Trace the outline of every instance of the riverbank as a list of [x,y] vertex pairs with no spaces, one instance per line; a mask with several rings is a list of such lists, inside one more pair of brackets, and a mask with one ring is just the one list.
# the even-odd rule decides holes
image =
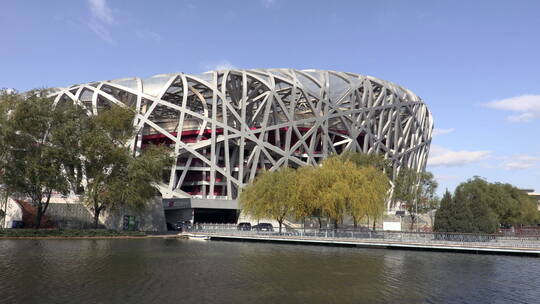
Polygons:
[[376,248],[404,250],[433,251],[454,252],[484,254],[509,255],[519,255],[536,257],[540,257],[540,246],[527,247],[507,246],[503,246],[505,244],[485,242],[485,244],[473,243],[468,244],[464,243],[446,242],[442,241],[424,242],[418,242],[401,240],[369,239],[335,238],[307,237],[279,235],[265,234],[248,234],[241,235],[235,234],[202,232],[193,234],[209,235],[212,240],[252,242],[259,242],[282,243],[327,246],[355,247]]
[[[527,246],[508,246],[501,242],[456,242],[436,240],[425,242],[378,238],[366,239],[360,239],[337,237],[315,237],[269,234],[244,234],[216,232],[196,232],[192,234],[209,236],[211,240],[250,242],[259,242],[282,243],[325,246],[352,247],[378,248],[404,250],[435,251],[506,255],[522,255],[540,257],[540,246],[528,244]],[[137,231],[120,231],[100,229],[90,230],[28,229],[5,229],[0,231],[0,239],[149,239],[172,238],[187,239],[189,234],[183,233],[153,234]]]
[[148,236],[145,232],[135,231],[121,231],[102,229],[87,229],[83,230],[75,229],[0,229],[0,239],[59,239],[70,238],[68,239],[77,238],[139,238]]

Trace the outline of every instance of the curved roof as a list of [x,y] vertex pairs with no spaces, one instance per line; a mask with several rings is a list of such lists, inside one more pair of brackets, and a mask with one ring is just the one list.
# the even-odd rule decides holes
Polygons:
[[[134,123],[140,136],[131,142],[132,149],[139,149],[144,142],[165,143],[173,148],[178,160],[173,167],[166,195],[184,195],[186,172],[205,170],[210,173],[210,180],[198,181],[203,184],[210,183],[209,192],[201,191],[204,198],[221,196],[234,199],[239,188],[249,182],[261,168],[273,170],[281,166],[316,164],[330,154],[355,151],[371,154],[381,154],[392,161],[394,177],[401,166],[423,170],[426,164],[433,127],[433,119],[424,102],[413,92],[394,83],[373,77],[345,72],[317,70],[271,69],[226,69],[194,75],[179,73],[157,75],[147,78],[126,78],[95,82],[56,89],[52,94],[57,102],[73,101],[86,108],[93,116],[112,104],[133,107],[137,113]],[[198,164],[191,166],[191,159]]]
[[[101,82],[111,83],[137,91],[139,81],[141,82],[144,93],[153,96],[157,96],[168,83],[170,79],[183,75],[206,82],[210,82],[214,73],[245,73],[257,75],[267,80],[271,77],[292,83],[296,82],[300,82],[304,88],[315,94],[327,82],[331,88],[332,92],[331,98],[335,98],[345,93],[352,87],[357,87],[367,80],[385,87],[401,99],[407,99],[417,101],[422,101],[418,96],[408,89],[392,82],[381,79],[375,77],[347,72],[342,72],[327,70],[320,70],[312,69],[300,70],[280,68],[272,69],[229,69],[208,71],[201,74],[169,73],[165,74],[159,74],[146,78],[131,77],[108,80]],[[66,89],[74,88],[81,85],[73,85]],[[89,82],[90,85],[100,83],[98,82]],[[54,88],[53,90],[57,91],[62,88]]]

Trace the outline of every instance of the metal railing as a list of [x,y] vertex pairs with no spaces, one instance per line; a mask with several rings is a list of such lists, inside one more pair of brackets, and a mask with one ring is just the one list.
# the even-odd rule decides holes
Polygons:
[[283,227],[280,235],[277,227],[273,227],[273,231],[259,230],[254,229],[248,230],[241,229],[235,224],[222,224],[200,223],[186,228],[190,232],[196,232],[210,234],[218,234],[240,236],[246,236],[275,237],[297,239],[315,239],[345,241],[377,241],[397,243],[410,243],[430,245],[436,244],[441,245],[472,247],[500,247],[537,249],[540,250],[540,236],[512,236],[501,234],[475,234],[440,232],[411,232],[389,231],[373,231],[367,228],[349,229],[296,229]]

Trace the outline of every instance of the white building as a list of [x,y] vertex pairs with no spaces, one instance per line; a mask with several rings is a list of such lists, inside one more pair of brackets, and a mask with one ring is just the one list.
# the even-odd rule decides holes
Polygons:
[[536,192],[535,193],[533,189],[523,189],[528,195],[536,199],[538,203],[538,210],[540,210],[540,193]]
[[13,222],[22,222],[23,212],[21,206],[17,202],[10,198],[6,200],[2,200],[0,208],[3,211],[1,215],[5,215],[0,217],[0,228],[13,228]]

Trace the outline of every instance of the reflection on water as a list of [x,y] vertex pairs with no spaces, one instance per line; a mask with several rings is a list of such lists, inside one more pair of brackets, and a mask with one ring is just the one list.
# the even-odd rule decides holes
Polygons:
[[170,239],[134,239],[128,240],[0,240],[0,303],[204,303],[208,302],[231,303],[426,303],[533,303],[540,300],[540,259],[535,258],[371,249],[327,247],[250,243],[206,242]]

